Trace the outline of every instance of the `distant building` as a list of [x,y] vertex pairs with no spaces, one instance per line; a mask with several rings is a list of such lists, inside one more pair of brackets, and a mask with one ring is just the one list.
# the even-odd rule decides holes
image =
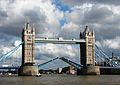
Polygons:
[[76,68],[72,66],[67,66],[69,67],[64,67],[61,72],[62,73],[72,74],[76,74],[77,73],[77,69]]
[[62,73],[62,69],[64,68],[58,68],[58,73]]

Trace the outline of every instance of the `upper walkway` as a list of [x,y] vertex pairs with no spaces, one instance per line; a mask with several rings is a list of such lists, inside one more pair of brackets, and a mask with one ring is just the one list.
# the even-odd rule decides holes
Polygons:
[[38,43],[47,43],[60,44],[76,44],[85,43],[85,40],[83,39],[78,40],[74,39],[70,40],[65,40],[62,38],[55,39],[43,38],[35,38],[35,42]]

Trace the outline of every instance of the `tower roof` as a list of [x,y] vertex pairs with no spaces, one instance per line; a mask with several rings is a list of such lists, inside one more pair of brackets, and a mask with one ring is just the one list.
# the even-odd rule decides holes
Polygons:
[[26,29],[29,29],[30,27],[29,22],[27,22],[26,25]]
[[84,31],[85,32],[83,33],[88,32],[90,31],[87,25],[86,26],[86,27]]

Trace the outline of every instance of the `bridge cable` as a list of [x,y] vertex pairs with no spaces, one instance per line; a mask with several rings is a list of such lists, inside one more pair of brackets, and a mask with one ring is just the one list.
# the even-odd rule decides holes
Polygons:
[[100,49],[96,49],[96,51],[94,51],[101,55],[102,58],[105,58],[105,55],[100,51],[98,50]]
[[[2,61],[2,60],[7,58],[6,55],[8,55],[9,53],[11,53],[10,55],[13,54],[16,51],[16,49],[18,49],[24,42],[21,43],[17,46],[5,54],[4,54],[1,56],[0,61]],[[11,53],[12,52],[12,53]]]
[[11,56],[20,46],[15,49],[13,50],[15,51],[13,51],[8,55],[5,56],[0,59],[0,61],[2,61]]
[[96,51],[95,54],[97,57],[103,61],[105,60],[102,58],[101,57]]
[[109,59],[108,55],[106,55],[104,51],[102,51],[95,43],[95,45],[99,51],[99,52],[105,56],[107,56],[105,57]]

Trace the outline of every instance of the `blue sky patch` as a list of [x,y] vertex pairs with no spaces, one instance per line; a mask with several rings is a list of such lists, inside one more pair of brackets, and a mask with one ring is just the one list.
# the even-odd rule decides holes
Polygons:
[[62,11],[64,12],[68,11],[71,12],[71,7],[67,5],[64,3],[63,3],[59,0],[52,0],[52,5],[53,3],[56,7],[57,8]]
[[60,21],[59,19],[60,26],[65,26],[63,25],[67,22],[66,21],[65,19],[61,19]]

